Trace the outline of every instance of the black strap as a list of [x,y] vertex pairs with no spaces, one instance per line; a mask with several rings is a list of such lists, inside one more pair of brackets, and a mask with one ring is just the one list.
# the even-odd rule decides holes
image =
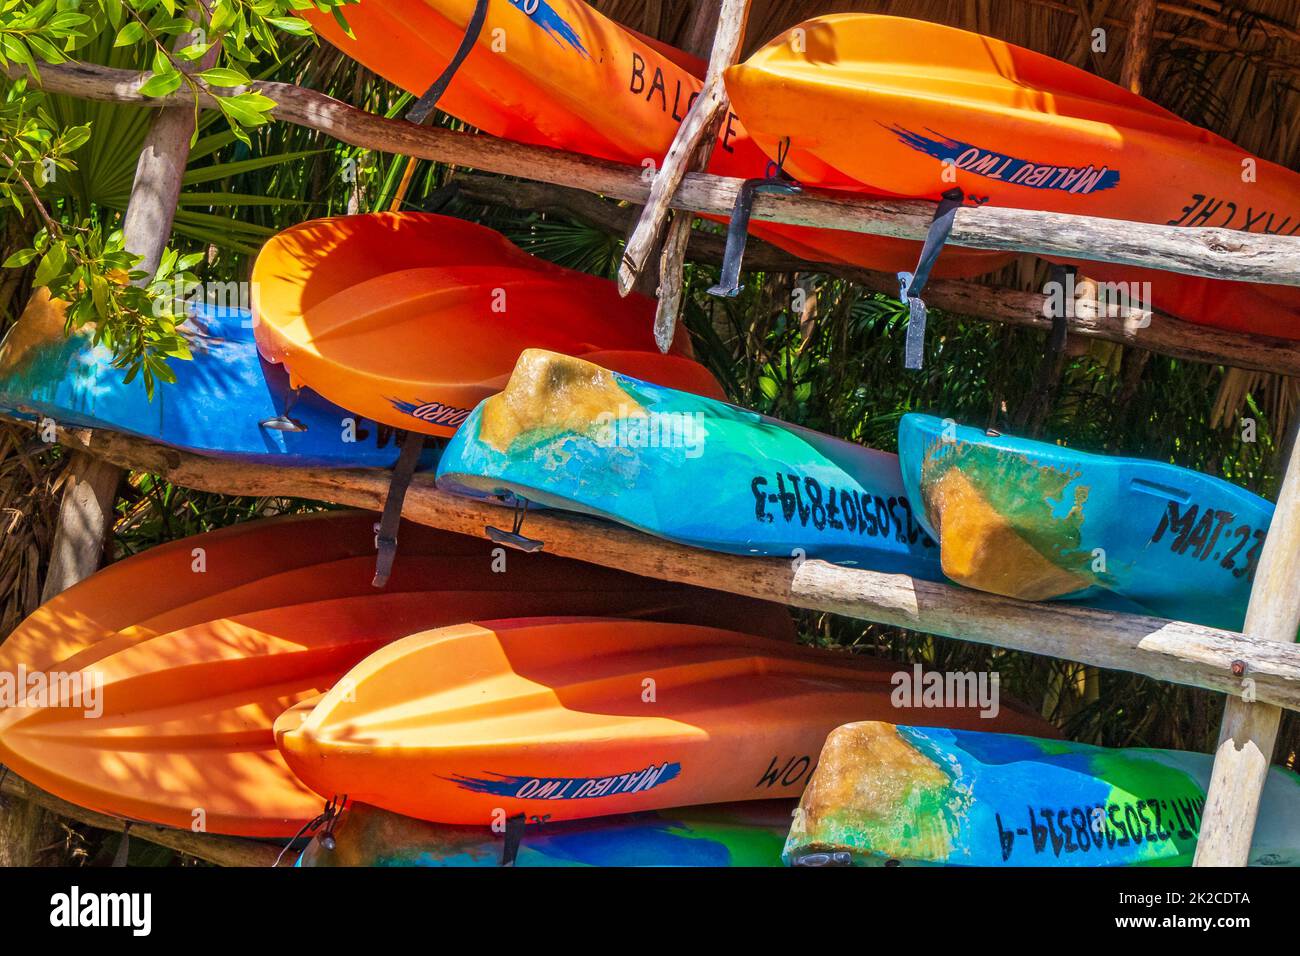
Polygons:
[[301,388],[291,388],[287,393],[284,407],[281,413],[277,416],[260,421],[260,426],[266,429],[285,432],[307,432],[307,427],[298,420],[291,418],[290,413],[300,396]]
[[728,226],[723,260],[719,282],[708,290],[709,295],[731,298],[737,296],[743,288],[740,277],[754,199],[759,192],[790,194],[801,192],[799,184],[783,170],[783,166],[790,145],[787,137],[778,149],[777,161],[768,163],[765,177],[745,180],[738,191]]
[[460,44],[452,59],[444,70],[406,114],[405,119],[416,124],[423,124],[435,108],[438,102],[476,42],[480,34],[486,18],[488,0],[478,0]]
[[1055,310],[1051,316],[1052,325],[1048,345],[1051,352],[1059,353],[1064,351],[1067,343],[1068,327],[1067,318],[1073,298],[1072,279],[1078,274],[1075,266],[1052,264],[1050,271],[1050,282],[1062,290],[1062,307],[1059,311]]
[[500,866],[514,866],[521,845],[526,823],[526,817],[522,812],[507,819],[501,862]]
[[925,334],[928,315],[924,302],[920,297],[935,263],[950,233],[957,210],[962,206],[963,192],[955,187],[943,193],[929,228],[915,271],[897,273],[900,284],[900,300],[909,306],[909,318],[905,347],[904,366],[908,369],[920,369],[923,363]]
[[404,436],[398,460],[394,468],[380,522],[375,526],[377,555],[376,572],[372,583],[375,588],[385,587],[390,576],[397,546],[397,535],[405,495],[415,471],[426,437],[419,433],[407,432]]

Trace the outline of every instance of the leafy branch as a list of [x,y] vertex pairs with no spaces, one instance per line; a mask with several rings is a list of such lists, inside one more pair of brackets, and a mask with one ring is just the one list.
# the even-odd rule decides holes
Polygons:
[[[128,382],[139,376],[151,398],[156,383],[176,380],[166,360],[191,357],[178,327],[186,320],[186,302],[198,285],[191,271],[202,258],[167,250],[153,276],[138,268],[142,258],[127,251],[121,230],[89,218],[73,223],[45,198],[45,187],[60,173],[76,170],[70,155],[93,135],[88,124],[59,129],[43,104],[44,94],[19,75],[5,83],[0,109],[0,204],[36,218],[40,225],[31,245],[10,254],[4,268],[23,268],[35,263],[33,286],[67,301],[67,333],[85,332],[112,351],[114,366],[125,370]],[[60,64],[75,58],[76,51],[101,36],[111,36],[116,48],[137,48],[152,70],[139,89],[147,97],[167,97],[186,84],[196,97],[206,87],[234,88],[252,85],[249,68],[264,60],[279,61],[281,36],[311,37],[310,25],[292,14],[298,10],[330,11],[346,27],[340,8],[358,0],[39,0],[0,0],[0,80],[19,71],[39,80],[39,63]],[[267,123],[274,101],[251,89],[215,98],[235,138],[252,147],[248,130]]]

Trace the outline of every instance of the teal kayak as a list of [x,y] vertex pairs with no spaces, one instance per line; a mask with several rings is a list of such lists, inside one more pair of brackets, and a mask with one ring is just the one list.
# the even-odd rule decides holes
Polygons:
[[899,446],[903,480],[909,499],[918,504],[918,520],[939,543],[943,571],[953,580],[971,587],[1028,600],[1066,598],[1094,604],[1106,593],[1127,599],[1151,614],[1234,630],[1242,628],[1252,580],[1274,509],[1270,502],[1224,480],[1162,462],[1089,453],[1055,445],[993,434],[927,415],[909,414],[900,421]]
[[937,545],[920,525],[902,485],[897,457],[833,438],[721,402],[627,377],[581,360],[535,349],[521,354],[505,391],[480,403],[444,450],[437,476],[439,488],[516,504],[521,501],[596,515],[679,543],[735,554],[817,559],[941,581]]
[[[350,413],[305,388],[293,393],[284,367],[263,362],[257,351],[250,312],[235,307],[196,305],[182,328],[193,359],[170,361],[177,382],[158,385],[151,401],[141,381],[124,382],[125,371],[112,367],[110,351],[83,332],[64,335],[62,311],[35,299],[0,344],[0,412],[34,421],[48,419],[64,425],[121,432],[207,456],[293,467],[392,467],[399,454],[394,432]],[[422,466],[433,467],[436,450],[426,449]]]
[[[1066,866],[1191,865],[1213,760],[1203,753],[1137,748],[1114,749],[1016,735],[862,722],[839,727],[828,737],[816,770],[796,810],[784,855],[791,865],[882,865],[886,863],[983,866]],[[1300,866],[1300,775],[1275,766],[1267,778],[1250,856],[1251,866]]]
[[[782,865],[781,853],[795,804],[790,800],[769,800],[630,814],[562,822],[530,822],[522,826],[512,864],[521,867],[618,866],[705,867],[769,867]],[[507,827],[459,826],[430,823],[355,802],[347,807],[331,832],[313,837],[296,864],[305,867],[382,866],[393,867],[499,867],[508,851]]]

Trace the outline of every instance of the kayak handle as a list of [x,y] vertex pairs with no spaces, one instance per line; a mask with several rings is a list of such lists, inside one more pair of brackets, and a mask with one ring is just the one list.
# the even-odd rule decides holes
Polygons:
[[290,417],[289,414],[300,396],[300,388],[291,388],[288,392],[283,410],[280,414],[260,421],[259,425],[265,429],[283,432],[304,432],[308,430],[306,425],[299,421]]
[[485,533],[489,539],[496,543],[529,553],[540,552],[544,546],[543,541],[522,535],[522,526],[527,513],[528,503],[526,499],[516,498],[517,503],[514,512],[514,518],[512,530],[508,532],[492,526],[485,526]]

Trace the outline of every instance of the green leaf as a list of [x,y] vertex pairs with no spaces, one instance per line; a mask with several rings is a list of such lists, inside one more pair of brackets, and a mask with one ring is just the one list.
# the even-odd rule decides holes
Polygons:
[[145,37],[146,33],[144,25],[138,21],[130,20],[118,32],[113,44],[114,48],[133,45],[139,42]]
[[224,67],[215,67],[198,73],[197,77],[204,82],[212,86],[221,87],[234,87],[244,85],[250,82],[250,78],[242,71]]
[[266,22],[285,32],[300,36],[306,36],[311,35],[312,31],[310,24],[299,18],[267,17]]
[[33,282],[33,287],[37,288],[49,285],[52,281],[62,273],[67,258],[67,247],[62,243],[56,243],[43,258],[37,268]]
[[20,268],[27,265],[37,257],[39,253],[34,248],[28,248],[19,250],[8,257],[3,263],[3,268]]
[[148,97],[163,97],[175,92],[181,84],[182,78],[178,72],[173,71],[169,74],[155,75],[139,87],[139,94]]

